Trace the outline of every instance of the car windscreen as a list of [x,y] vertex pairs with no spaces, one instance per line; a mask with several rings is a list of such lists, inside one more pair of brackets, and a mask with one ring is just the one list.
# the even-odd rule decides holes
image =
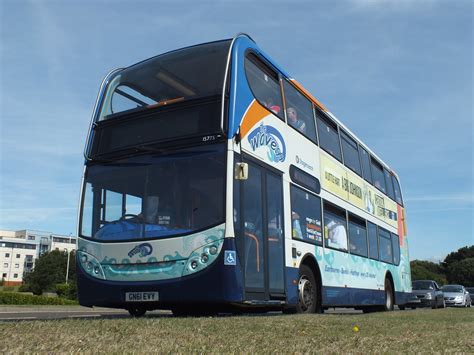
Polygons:
[[462,287],[458,286],[454,286],[448,285],[442,287],[443,292],[449,292],[458,293],[462,293],[463,291]]
[[412,289],[417,290],[433,290],[434,288],[432,282],[428,281],[414,281],[412,285]]

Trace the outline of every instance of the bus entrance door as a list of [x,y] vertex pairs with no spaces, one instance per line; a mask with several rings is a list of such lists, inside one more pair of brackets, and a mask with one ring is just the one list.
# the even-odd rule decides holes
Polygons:
[[249,168],[248,179],[241,182],[241,233],[239,244],[240,249],[239,254],[242,259],[246,300],[259,300],[264,301],[285,299],[284,286],[284,244],[282,176],[258,164],[247,161]]

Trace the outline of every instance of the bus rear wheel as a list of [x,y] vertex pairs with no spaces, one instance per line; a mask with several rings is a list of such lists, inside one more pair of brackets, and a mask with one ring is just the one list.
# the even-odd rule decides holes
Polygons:
[[298,282],[298,296],[297,313],[315,313],[317,306],[317,284],[314,275],[312,271],[309,267],[305,265],[301,265],[300,270],[300,274]]
[[385,298],[384,311],[393,311],[394,307],[394,303],[393,290],[392,285],[389,279],[385,279]]

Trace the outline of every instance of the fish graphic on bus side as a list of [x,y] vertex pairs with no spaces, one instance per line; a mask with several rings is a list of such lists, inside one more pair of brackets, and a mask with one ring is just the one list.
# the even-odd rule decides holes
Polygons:
[[152,253],[153,249],[150,243],[143,243],[134,247],[128,254],[128,255],[130,258],[137,254],[139,254],[140,257],[144,257],[149,255]]
[[258,149],[266,147],[267,149],[267,156],[269,160],[276,163],[285,161],[286,155],[286,146],[283,137],[279,131],[272,126],[261,123],[260,126],[255,129],[250,133],[248,137],[248,141],[251,146],[252,150],[255,151]]

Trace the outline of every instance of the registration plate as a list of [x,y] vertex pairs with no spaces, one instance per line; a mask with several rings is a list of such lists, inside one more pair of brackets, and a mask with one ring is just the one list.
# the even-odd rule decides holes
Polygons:
[[125,298],[126,302],[151,302],[158,301],[159,299],[159,293],[157,292],[126,292],[125,294]]

